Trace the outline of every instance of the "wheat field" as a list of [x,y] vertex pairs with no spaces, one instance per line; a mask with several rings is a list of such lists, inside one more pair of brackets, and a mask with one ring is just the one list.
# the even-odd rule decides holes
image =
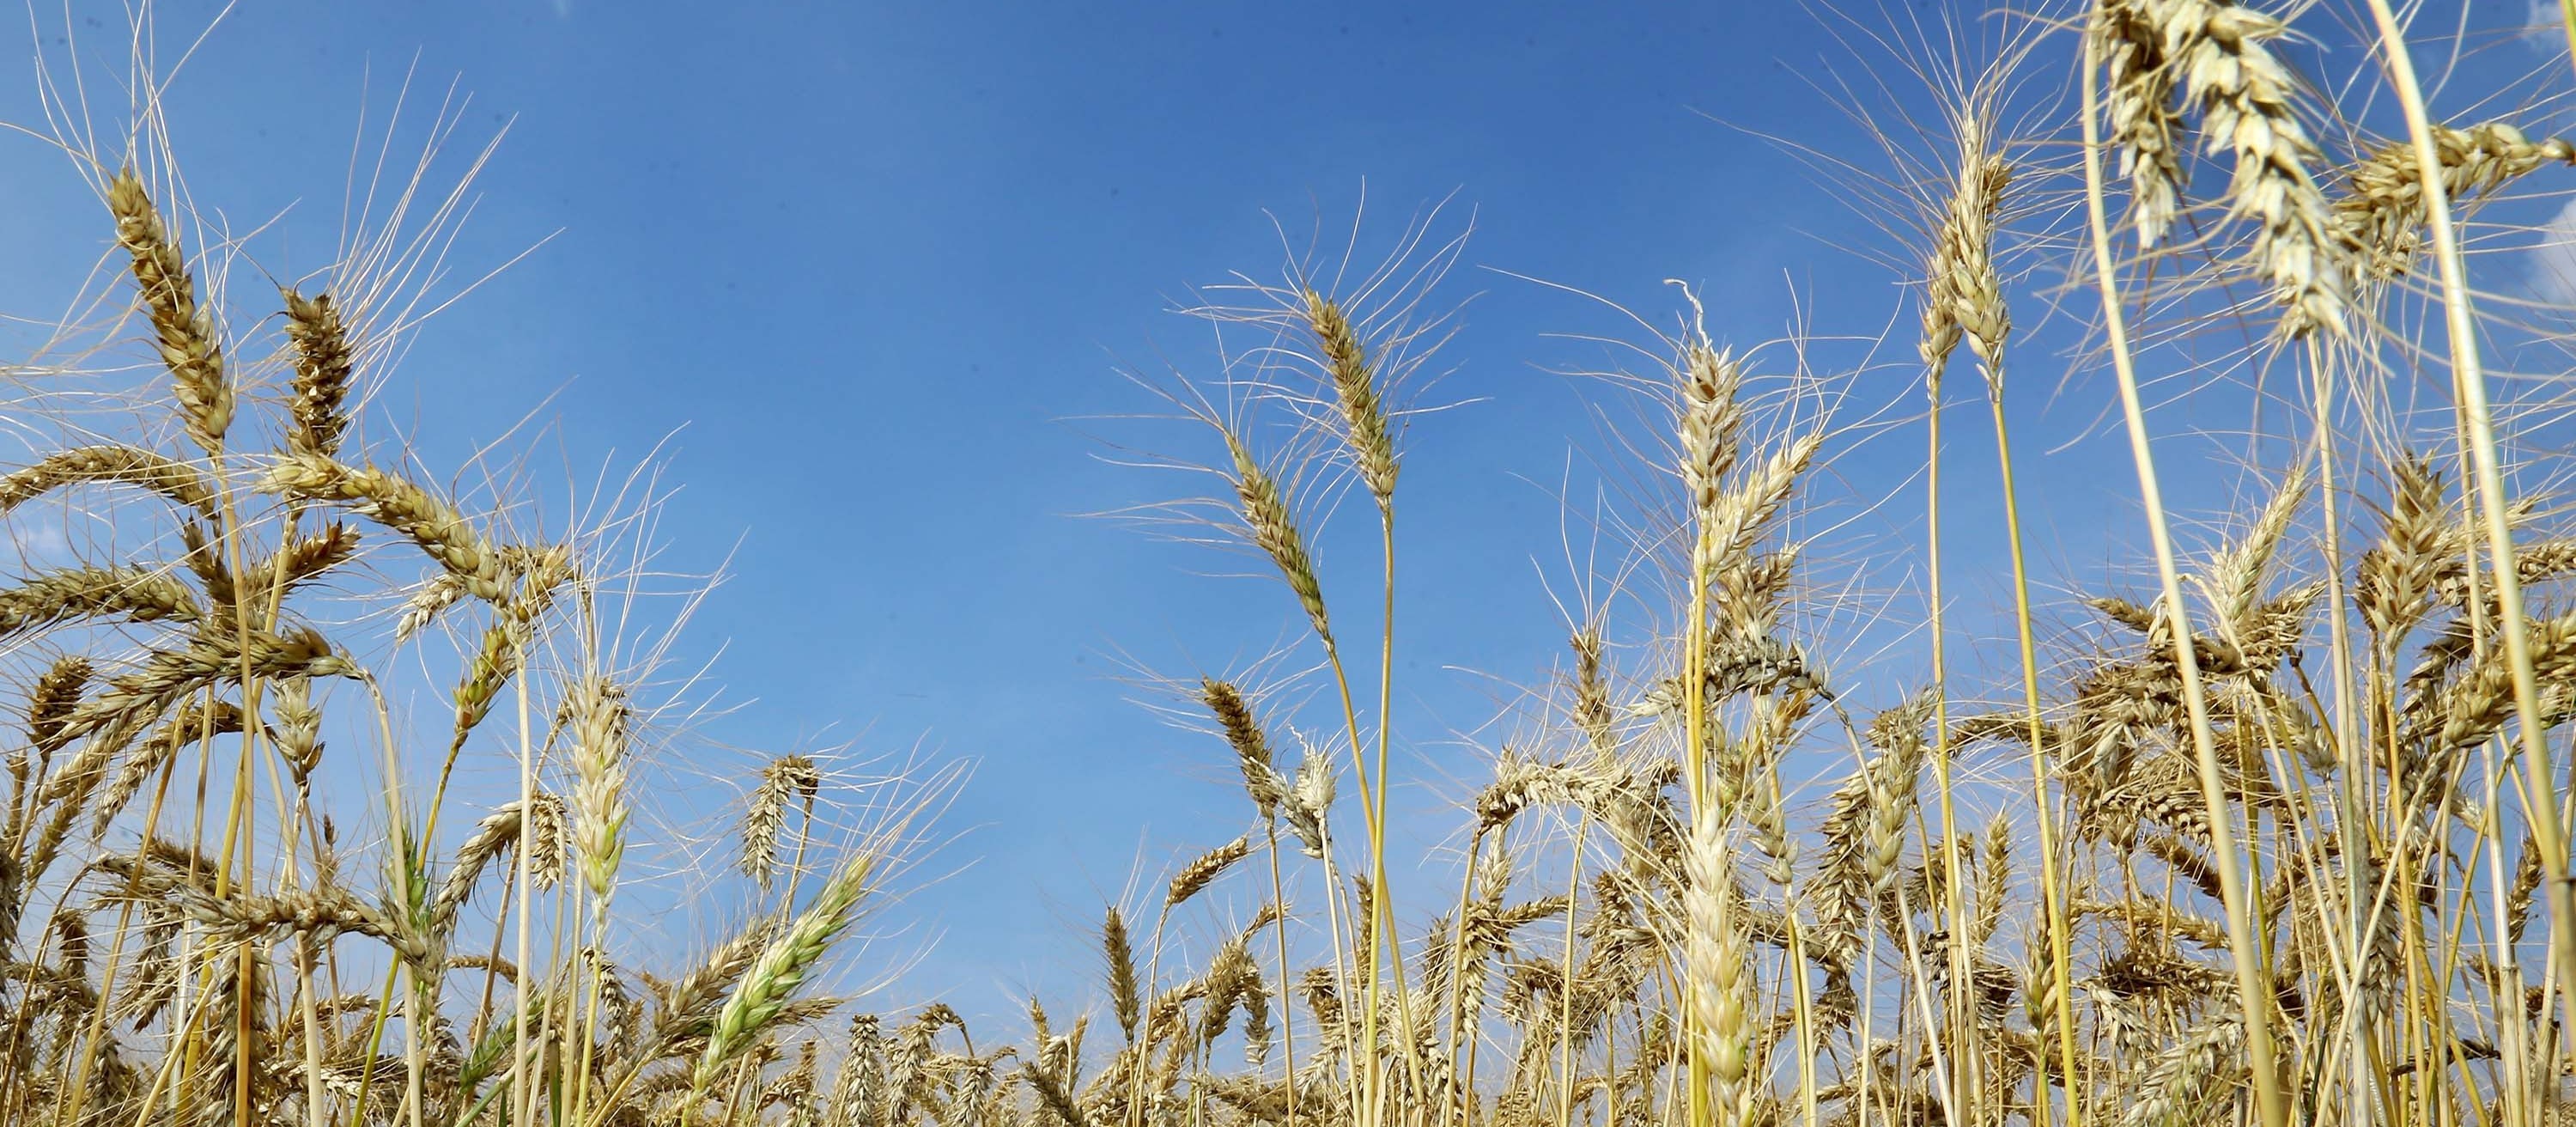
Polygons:
[[[689,708],[651,592],[649,480],[550,505],[540,487],[465,486],[370,412],[405,352],[466,194],[396,170],[374,222],[291,282],[261,272],[182,180],[148,54],[132,58],[130,120],[111,130],[49,80],[47,137],[94,193],[101,265],[7,373],[11,428],[37,451],[0,477],[18,556],[0,598],[7,800],[0,827],[0,1122],[120,1127],[164,1124],[937,1127],[1355,1124],[1364,1127],[2389,1124],[2521,1127],[2576,1122],[2576,909],[2568,826],[2576,781],[2576,534],[2564,496],[2570,305],[2513,274],[2576,176],[2576,143],[2546,136],[2576,79],[2566,57],[2446,104],[2423,76],[2483,48],[2386,0],[2328,6],[2094,0],[1949,14],[1950,25],[1821,12],[1922,100],[1875,152],[1807,154],[1898,242],[1904,312],[1865,368],[1819,372],[1803,339],[1744,339],[1687,284],[1601,342],[1615,369],[1591,374],[1629,491],[1561,654],[1530,654],[1497,750],[1432,856],[1400,855],[1390,798],[1412,761],[1398,711],[1409,436],[1473,421],[1423,410],[1465,245],[1426,214],[1378,261],[1328,255],[1210,289],[1182,314],[1236,342],[1215,366],[1132,381],[1205,489],[1113,516],[1246,554],[1269,579],[1242,613],[1281,616],[1296,640],[1260,664],[1153,681],[1209,760],[1239,771],[1242,830],[1060,938],[1096,971],[1087,990],[978,1029],[940,998],[829,996],[859,920],[894,901],[959,774],[937,766],[865,781],[825,756],[779,755],[697,836],[634,816],[636,773]],[[2039,446],[2006,404],[2081,396],[2126,443],[2137,550],[2070,595],[2035,581],[2014,458]],[[1913,459],[1894,546],[1813,514],[1813,484],[1859,445]],[[2180,488],[2155,408],[2178,389],[2266,408],[2227,436],[2234,491]],[[640,869],[697,871],[713,938],[673,945],[619,892]],[[1965,613],[1944,559],[2009,561],[2006,612]],[[1894,641],[1850,606],[1858,576],[1922,607]],[[1999,500],[2000,522],[1941,519],[1967,493]]]

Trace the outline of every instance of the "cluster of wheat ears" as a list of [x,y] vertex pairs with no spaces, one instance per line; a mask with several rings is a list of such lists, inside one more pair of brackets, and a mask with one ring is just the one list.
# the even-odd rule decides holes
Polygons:
[[[150,97],[123,151],[57,130],[96,188],[115,281],[110,344],[148,325],[150,405],[117,437],[47,408],[47,384],[137,368],[38,364],[14,373],[19,431],[53,445],[0,478],[0,514],[107,528],[0,589],[0,634],[17,696],[0,833],[0,1122],[75,1124],[729,1125],[1568,1124],[2547,1124],[2576,1118],[2576,942],[2560,727],[2576,710],[2576,614],[2550,605],[2576,561],[2547,488],[2567,471],[2510,422],[2545,431],[2565,381],[2498,398],[2480,350],[2548,345],[2548,310],[2471,285],[2471,240],[2517,234],[2514,188],[2576,158],[2505,119],[2437,122],[2389,0],[2300,49],[2333,83],[2295,72],[2282,18],[2222,0],[2099,0],[2016,32],[1935,87],[1925,149],[1876,178],[1909,249],[1912,360],[1865,376],[1917,394],[1926,626],[1853,685],[1834,675],[1800,499],[1838,441],[1809,374],[1765,375],[1772,349],[1726,347],[1698,307],[1628,353],[1656,435],[1631,436],[1642,495],[1619,588],[1639,615],[1576,614],[1570,654],[1463,809],[1454,898],[1434,913],[1396,901],[1446,858],[1389,858],[1403,392],[1447,331],[1426,301],[1456,249],[1413,233],[1381,269],[1292,272],[1195,311],[1263,343],[1165,394],[1211,446],[1211,495],[1161,511],[1225,531],[1283,580],[1303,618],[1315,701],[1249,677],[1191,676],[1181,697],[1241,770],[1247,831],[1101,919],[1102,1000],[1066,1022],[1032,999],[1022,1040],[978,1043],[949,1006],[848,1008],[813,989],[917,824],[918,803],[884,805],[858,832],[816,832],[849,797],[829,763],[790,754],[757,771],[738,814],[745,915],[694,954],[618,911],[654,682],[618,632],[621,567],[596,527],[520,533],[522,508],[468,512],[403,450],[365,450],[364,396],[416,319],[397,297],[424,244],[375,240],[269,303],[219,301],[241,244],[185,206]],[[2153,563],[2149,594],[2081,599],[2106,625],[2043,654],[2005,411],[2017,304],[2072,323],[2070,353],[2116,388]],[[2198,549],[2176,543],[2140,385],[2236,363],[2294,391],[2245,468],[2261,488]],[[1943,548],[2011,561],[2011,663],[1951,675]],[[1377,525],[1376,604],[1345,618],[1312,535],[1329,514]],[[1997,461],[1944,465],[1943,407],[1982,402]],[[1944,527],[1944,479],[2001,498],[2001,527]],[[459,780],[458,763],[506,764],[517,795],[468,813]],[[1964,396],[1943,377],[1964,343],[1981,378]],[[2047,62],[2072,64],[2072,83],[2027,81]],[[1239,885],[1252,911],[1210,911]]]

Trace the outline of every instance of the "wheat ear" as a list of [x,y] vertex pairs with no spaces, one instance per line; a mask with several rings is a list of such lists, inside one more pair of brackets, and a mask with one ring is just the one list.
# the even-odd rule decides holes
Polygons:
[[134,277],[155,331],[162,360],[173,380],[184,430],[199,447],[211,454],[220,450],[233,415],[233,390],[227,378],[223,348],[211,315],[200,303],[187,261],[141,180],[129,169],[118,172],[108,185],[107,202],[114,217],[119,245],[128,252]]

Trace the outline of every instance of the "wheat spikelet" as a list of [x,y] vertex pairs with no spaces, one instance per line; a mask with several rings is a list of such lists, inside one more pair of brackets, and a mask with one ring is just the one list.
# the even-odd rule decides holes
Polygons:
[[[561,797],[538,791],[531,805],[524,807],[516,799],[503,803],[483,818],[460,846],[444,882],[430,904],[436,919],[448,920],[470,897],[481,876],[493,859],[525,842],[528,852],[526,866],[529,878],[538,888],[550,888],[565,874],[566,809]],[[535,812],[523,819],[523,810]]]
[[1288,785],[1275,769],[1269,741],[1253,715],[1249,702],[1232,682],[1203,677],[1199,697],[1217,720],[1230,747],[1235,751],[1247,793],[1264,823],[1273,818]]
[[1333,645],[1327,612],[1313,563],[1291,509],[1284,487],[1255,460],[1250,450],[1230,429],[1223,433],[1233,469],[1233,483],[1244,528],[1253,545],[1269,559],[1299,601],[1317,635],[1328,646]]
[[341,505],[412,540],[464,585],[466,592],[485,601],[500,601],[504,592],[500,557],[469,525],[454,507],[413,483],[375,468],[356,468],[317,454],[288,454],[268,471],[262,489],[307,501]]
[[605,677],[594,676],[582,680],[570,702],[574,739],[576,846],[584,882],[594,899],[604,906],[612,893],[624,846],[624,830],[628,812],[624,794],[629,714],[624,688]]
[[1524,810],[1538,803],[1576,804],[1593,781],[1585,772],[1560,764],[1546,764],[1529,761],[1509,752],[1495,764],[1494,777],[1469,803],[1477,835],[1488,834],[1509,824]]
[[1726,563],[1743,559],[1786,509],[1795,485],[1822,447],[1823,434],[1811,433],[1787,442],[1731,489],[1719,494],[1705,516],[1700,550],[1706,553],[1712,564],[1707,574],[1721,574]]
[[1901,863],[1905,830],[1916,809],[1918,779],[1927,748],[1922,732],[1939,700],[1930,690],[1918,694],[1905,705],[1881,714],[1871,725],[1868,737],[1883,753],[1867,768],[1869,817],[1866,833],[1866,878],[1873,891],[1884,890],[1893,881]]
[[118,242],[132,258],[132,272],[157,335],[160,356],[173,379],[185,431],[200,448],[210,453],[220,450],[233,413],[233,392],[227,378],[222,345],[210,313],[198,304],[196,288],[185,258],[144,186],[131,170],[121,170],[108,184],[107,201],[115,220]]
[[1615,715],[1603,663],[1603,639],[1597,626],[1588,625],[1572,635],[1571,645],[1576,655],[1574,718],[1597,758],[1607,760],[1616,754]]
[[2541,855],[2534,841],[2526,837],[2519,853],[2512,882],[2506,896],[2507,936],[2509,943],[2519,947],[2530,919],[2535,895],[2540,883],[2543,871]]
[[1302,753],[1292,784],[1283,804],[1283,813],[1303,853],[1320,861],[1325,855],[1328,837],[1328,816],[1335,797],[1335,775],[1333,766],[1326,757],[1310,747]]
[[41,574],[14,588],[0,589],[0,640],[68,620],[120,617],[139,622],[168,621],[195,622],[202,614],[191,591],[166,572],[132,564],[108,567],[79,567]]
[[2008,819],[1999,815],[1988,824],[1984,853],[1977,877],[1975,905],[1971,920],[1972,942],[1979,947],[1991,941],[2003,918],[2010,881],[2011,826]]
[[1165,911],[1176,908],[1195,897],[1225,871],[1251,854],[1252,846],[1248,835],[1239,837],[1194,859],[1180,870],[1170,881],[1165,902]]
[[2319,155],[2293,109],[2298,83],[2265,44],[2287,32],[2279,20],[2263,12],[2210,0],[2164,0],[2169,6],[2162,16],[2167,46],[2182,71],[2185,96],[2200,105],[2205,150],[2233,153],[2229,214],[2254,220],[2257,226],[2252,258],[2284,308],[2283,332],[2295,337],[2320,328],[2341,332],[2345,297],[2337,235],[2325,198],[2308,169]]
[[[2513,673],[2501,647],[2487,650],[2458,681],[2446,687],[2437,697],[2439,728],[2413,734],[2415,739],[2429,739],[2430,749],[2435,756],[2474,746],[2500,730],[2513,713]],[[2570,682],[2576,682],[2576,614],[2529,622],[2531,661],[2544,688],[2544,716],[2562,716],[2567,706]]]
[[1137,1037],[1142,993],[1139,985],[1132,940],[1122,915],[1116,906],[1107,909],[1102,930],[1102,948],[1106,963],[1106,982],[1110,996],[1112,1011],[1126,1042],[1132,1045]]
[[2184,121],[2174,105],[2180,81],[2168,53],[2162,20],[2157,17],[2153,0],[2104,0],[2093,8],[2086,33],[2097,40],[2105,68],[2110,139],[2118,154],[2120,171],[2130,179],[2131,219],[2143,249],[2161,242],[2180,212]]
[[1728,352],[1716,349],[1702,339],[1687,344],[1679,367],[1681,414],[1678,430],[1683,479],[1695,513],[1707,513],[1719,505],[1721,482],[1733,467],[1738,456],[1742,414],[1739,397],[1743,376],[1741,364]]
[[333,521],[314,534],[297,535],[254,571],[253,583],[256,590],[280,598],[301,585],[341,566],[355,557],[360,541],[358,531]]
[[1075,1097],[1054,1073],[1035,1062],[1024,1065],[1024,1073],[1031,1088],[1045,1112],[1067,1127],[1091,1127],[1092,1121]]
[[551,608],[557,593],[576,577],[569,552],[558,546],[532,552],[523,567],[508,569],[514,573],[516,592],[499,606],[492,622],[482,634],[480,645],[452,695],[456,710],[450,753],[452,757],[487,716],[501,689],[520,671],[528,643],[533,640],[538,622]]
[[1223,1035],[1231,1022],[1233,1013],[1248,991],[1258,992],[1259,976],[1242,936],[1238,934],[1220,947],[1211,961],[1203,980],[1204,1000],[1197,1039],[1202,1051]]
[[178,648],[152,651],[137,670],[112,679],[101,693],[75,707],[62,721],[61,737],[89,737],[88,743],[45,792],[46,801],[57,802],[76,792],[83,794],[103,778],[106,765],[145,726],[162,715],[180,699],[206,686],[240,679],[243,674],[272,680],[303,676],[344,676],[357,674],[357,666],[332,650],[327,640],[308,627],[282,634],[251,630],[246,640],[233,630],[201,631]]
[[852,1018],[852,1044],[837,1076],[833,1099],[826,1113],[825,1127],[879,1127],[883,1122],[883,1108],[886,1101],[885,1046],[880,1019],[875,1014],[859,1014]]
[[287,435],[289,451],[301,455],[335,456],[347,424],[343,409],[352,378],[353,358],[346,326],[330,294],[324,293],[309,299],[293,288],[283,290],[287,334],[294,348],[294,373],[290,411],[293,424]]
[[76,484],[111,483],[131,485],[157,493],[210,521],[216,517],[214,490],[196,467],[137,447],[103,443],[60,451],[0,480],[0,515],[52,491]]
[[2426,615],[2446,545],[2444,482],[2429,460],[2409,451],[2393,460],[2391,497],[2380,515],[2380,539],[2362,554],[2356,565],[2355,604],[2382,647],[2391,648]]
[[2287,32],[2278,18],[2224,0],[2101,0],[2088,27],[2108,68],[2112,140],[2132,181],[2133,218],[2145,247],[2159,243],[2180,211],[2179,115],[2172,104],[2177,94],[2199,111],[2204,151],[2232,157],[2228,215],[2255,222],[2251,260],[2284,311],[2281,330],[2293,339],[2320,328],[2341,332],[2346,295],[2339,258],[2346,241],[2309,168],[2320,156],[2296,113],[2297,81],[2266,44]]
[[740,826],[741,868],[765,890],[774,875],[781,831],[791,804],[803,803],[809,811],[822,783],[820,771],[809,757],[793,754],[780,756],[764,767],[760,784],[753,790]]
[[1964,335],[1979,360],[1990,394],[2001,394],[2002,353],[2012,327],[1993,253],[1994,227],[2012,171],[2006,160],[1988,152],[1984,124],[1977,112],[1960,113],[1957,126],[1960,157],[1956,183],[1948,198],[1924,271],[1925,285],[1918,352],[1926,367],[1928,387],[1936,398],[1949,357]]
[[147,782],[184,748],[216,735],[242,732],[244,718],[240,708],[231,702],[218,700],[210,708],[192,700],[140,746],[137,754],[129,757],[111,780],[95,795],[91,812],[95,834],[101,834]]
[[1753,1087],[1747,1082],[1751,1061],[1751,988],[1743,945],[1743,932],[1737,921],[1731,857],[1717,810],[1712,802],[1695,817],[1685,865],[1687,883],[1684,895],[1686,987],[1698,1055],[1715,1084],[1715,1111],[1729,1127],[1746,1122],[1754,1099]]
[[852,920],[856,907],[868,888],[874,857],[863,853],[843,865],[817,894],[815,900],[768,943],[721,1007],[692,1075],[692,1089],[703,1090],[716,1073],[751,1045],[752,1041],[777,1023],[808,974]]
[[1339,303],[1309,288],[1303,295],[1305,320],[1322,353],[1324,365],[1346,427],[1342,436],[1352,451],[1362,482],[1382,508],[1389,507],[1399,468],[1390,426],[1376,372],[1366,348]]
[[[2345,240],[2361,249],[2371,276],[2383,279],[2409,274],[2425,220],[2421,176],[2415,144],[2401,140],[2382,145],[2347,172],[2347,191],[2333,202],[2335,219]],[[2477,194],[2491,194],[2504,185],[2549,163],[2576,164],[2576,145],[2555,138],[2534,143],[2510,123],[2495,120],[2462,129],[2435,125],[2432,133],[2449,199],[2456,205]]]
[[28,742],[41,752],[49,753],[67,740],[66,726],[93,674],[93,667],[87,656],[67,655],[52,662],[32,687],[26,715],[26,734]]
[[299,780],[309,777],[319,764],[324,748],[320,733],[321,713],[311,702],[311,677],[288,678],[277,686],[275,741],[280,753],[288,762]]
[[2170,1122],[2220,1087],[2233,1088],[2243,1065],[2234,1059],[2242,1050],[2242,1019],[2230,1013],[2208,1018],[2154,1060],[2147,1069],[2138,1098],[2123,1110],[2123,1127],[2153,1127]]

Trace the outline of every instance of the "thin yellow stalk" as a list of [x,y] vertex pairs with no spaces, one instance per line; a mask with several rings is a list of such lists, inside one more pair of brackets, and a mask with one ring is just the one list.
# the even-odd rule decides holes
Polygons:
[[[2576,890],[2569,885],[2561,796],[2554,793],[2551,768],[2489,400],[2476,333],[2475,316],[2428,110],[2398,21],[2386,0],[2369,0],[2395,92],[2406,117],[2419,168],[2419,180],[2440,271],[2453,382],[2460,396],[2459,415],[2468,434],[2513,687],[2523,761],[2526,810],[2541,852],[2552,925],[2548,945],[2557,970],[2566,1027],[2576,1034],[2576,936],[2569,932],[2576,915]],[[2571,47],[2576,47],[2576,23],[2569,23]],[[2561,0],[2574,17],[2576,0]]]
[[[1691,554],[1689,608],[1683,634],[1684,658],[1683,691],[1685,720],[1684,769],[1689,811],[1695,825],[1701,808],[1707,800],[1703,763],[1705,755],[1705,684],[1704,659],[1708,577],[1706,573],[1708,532],[1704,518],[1694,517],[1695,547]],[[1695,1005],[1683,1005],[1683,1035],[1688,1054],[1687,1113],[1690,1127],[1710,1127],[1712,1112],[1706,1096],[1712,1066],[1704,1047]],[[1684,980],[1681,985],[1684,991],[1695,990],[1698,985]]]
[[532,907],[534,876],[532,865],[534,821],[534,758],[531,741],[524,645],[514,640],[520,672],[514,679],[519,717],[519,837],[515,856],[517,879],[516,961],[520,972],[513,977],[514,995],[511,1108],[515,1123],[525,1124],[533,1122],[532,1086],[527,1081],[533,1062],[528,1023]]
[[[2290,1109],[2281,1085],[2270,1022],[2269,975],[2253,934],[2249,898],[2234,836],[2223,817],[2226,800],[2173,548],[2149,444],[2110,244],[2099,134],[2097,75],[2100,63],[2098,39],[2087,35],[2081,83],[2087,211],[2092,252],[2107,336],[2154,550],[2192,737],[2201,790],[2211,825],[2212,850],[2219,877],[2259,1120],[2266,1127],[2286,1127]],[[2068,1056],[2072,1057],[2072,1028],[2067,1029]],[[2070,1069],[2070,1119],[2074,1091]],[[2026,619],[2023,647],[2030,646]]]
[[[1952,984],[1970,982],[1970,965],[1965,938],[1968,934],[1961,865],[1958,851],[1948,717],[1945,612],[1942,566],[1940,489],[1942,386],[1937,370],[1927,378],[1927,394],[1931,404],[1927,419],[1926,502],[1930,653],[1935,741],[1932,758],[1937,788],[1945,883]],[[1954,984],[1949,1001],[1954,1062],[1970,1059],[1965,1045],[1971,1035],[1966,988]],[[1963,1094],[1971,1092],[1965,1068],[1954,1069],[1954,1083]],[[1805,1092],[1809,1120],[1814,1120],[1813,1092]],[[1972,1107],[1972,1122],[1984,1122],[1981,1107]]]
[[[1581,815],[1572,844],[1565,917],[1565,948],[1562,954],[1559,1031],[1560,1101],[1560,1127],[1574,1127],[1574,1072],[1572,1024],[1573,998],[1576,986],[1577,912],[1580,896],[1583,848],[1590,831],[1591,814],[1587,808]],[[1451,972],[1454,978],[1460,970],[1453,961]]]
[[[2067,1102],[2068,1127],[2081,1125],[2081,1079],[2078,1074],[2071,983],[2071,944],[2050,808],[2045,725],[2041,710],[2032,608],[2018,510],[2017,491],[2002,400],[1998,393],[1989,399],[1996,439],[2015,599],[2016,630],[2025,699],[2033,784],[2035,836],[2041,862],[2040,885],[2052,959],[2053,989]],[[2048,1114],[2044,1091],[2036,1101],[2042,1126],[2047,1124]]]
[[1294,1011],[1290,990],[1290,958],[1287,933],[1288,903],[1285,897],[1278,846],[1277,822],[1275,814],[1265,822],[1266,842],[1274,902],[1280,906],[1274,924],[1279,969],[1275,986],[1277,993],[1287,1101],[1286,1127],[1296,1127],[1298,1111],[1294,1041]]
[[[1459,893],[1456,904],[1448,965],[1450,969],[1449,1026],[1447,1033],[1447,1053],[1452,1062],[1457,1061],[1464,1037],[1469,1036],[1464,1027],[1464,983],[1462,971],[1465,947],[1465,934],[1477,867],[1482,854],[1483,828],[1481,822],[1471,833],[1469,844],[1464,854]],[[1444,1122],[1454,1124],[1467,1114],[1467,1105],[1475,1099],[1472,1092],[1462,1087],[1444,1110]],[[1509,832],[1506,822],[1503,832]]]

